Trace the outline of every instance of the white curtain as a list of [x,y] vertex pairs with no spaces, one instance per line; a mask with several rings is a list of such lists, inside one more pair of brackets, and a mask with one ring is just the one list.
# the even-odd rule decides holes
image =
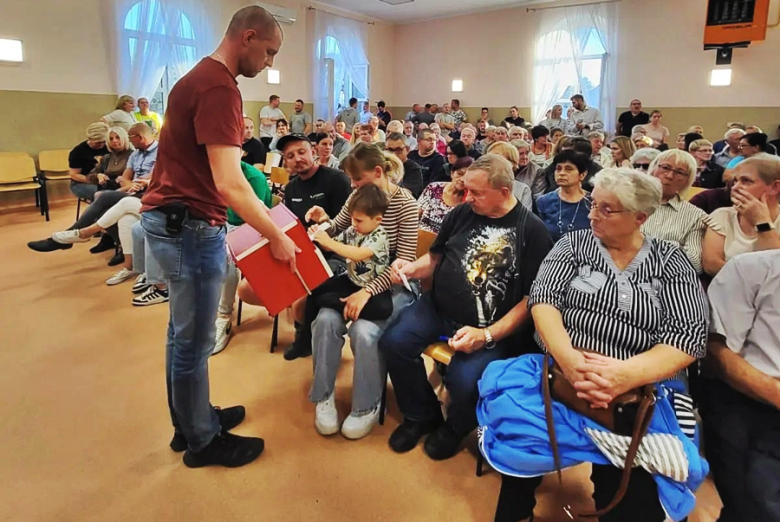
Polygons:
[[564,97],[579,93],[584,93],[587,105],[600,109],[606,130],[614,128],[616,104],[616,68],[617,32],[618,28],[615,3],[609,4],[589,5],[545,10],[541,12],[535,57],[534,80],[534,122],[544,120],[546,112],[558,103],[565,105],[569,101]]
[[177,80],[196,64],[198,60],[213,50],[214,40],[210,21],[211,17],[203,0],[115,0],[115,29],[117,61],[117,85],[119,93],[152,99],[168,66],[169,76]]
[[[368,34],[367,23],[349,19],[319,10],[313,10],[314,24],[312,59],[314,65],[313,78],[314,108],[315,118],[321,118],[331,122],[336,114],[340,94],[349,81],[369,99],[367,46]],[[328,70],[328,59],[333,61],[333,78],[330,78]],[[333,82],[333,99],[330,103],[330,82]],[[348,91],[345,96],[347,100],[352,96]]]

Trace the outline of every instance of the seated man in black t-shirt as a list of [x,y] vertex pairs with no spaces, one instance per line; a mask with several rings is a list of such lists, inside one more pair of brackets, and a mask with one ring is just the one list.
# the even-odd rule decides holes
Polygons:
[[87,140],[82,142],[71,150],[68,157],[69,167],[69,173],[71,180],[71,191],[76,197],[92,202],[99,185],[88,182],[87,177],[97,165],[99,159],[110,152],[106,146],[110,127],[103,122],[90,124],[86,130]]
[[[385,357],[399,407],[405,420],[390,437],[390,447],[397,452],[411,451],[425,434],[431,433],[425,443],[425,451],[433,460],[443,460],[456,455],[462,441],[477,425],[478,382],[486,366],[493,361],[519,355],[535,346],[531,337],[532,319],[526,305],[531,285],[543,260],[552,247],[552,241],[543,223],[520,204],[513,195],[514,178],[511,164],[504,158],[489,153],[475,161],[465,174],[464,181],[468,192],[467,203],[458,206],[448,214],[430,252],[413,263],[398,259],[392,265],[394,283],[403,283],[402,276],[411,279],[433,278],[433,289],[407,308],[388,326],[379,342],[379,348]],[[446,384],[451,398],[446,423],[443,418],[437,397],[428,381],[421,353],[430,344],[444,339],[455,352],[447,370]]]
[[445,158],[436,151],[436,137],[433,131],[429,129],[423,129],[418,132],[418,149],[410,152],[407,158],[416,163],[421,167],[422,173],[423,185],[427,186],[431,181],[433,174],[437,173],[445,165]]
[[254,137],[254,123],[251,117],[244,116],[244,126],[243,143],[242,148],[243,152],[242,161],[253,166],[257,164],[265,164],[266,160],[267,150],[264,144],[258,139]]

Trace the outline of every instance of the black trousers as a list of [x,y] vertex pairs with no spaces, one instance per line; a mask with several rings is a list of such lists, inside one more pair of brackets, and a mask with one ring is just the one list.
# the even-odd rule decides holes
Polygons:
[[700,410],[703,421],[704,447],[716,488],[723,503],[719,522],[755,521],[768,522],[780,522],[780,411],[744,395],[719,380],[703,379],[703,391]]
[[[633,468],[627,492],[618,506],[607,514],[599,518],[599,522],[665,522],[666,516],[659,500],[656,483],[650,474],[642,468]],[[535,491],[542,481],[542,477],[520,478],[502,475],[502,484],[494,522],[516,522],[527,519],[531,516],[536,505]],[[594,485],[593,499],[597,510],[606,507],[611,501],[619,486],[623,470],[610,465],[594,465],[592,469],[591,480]]]

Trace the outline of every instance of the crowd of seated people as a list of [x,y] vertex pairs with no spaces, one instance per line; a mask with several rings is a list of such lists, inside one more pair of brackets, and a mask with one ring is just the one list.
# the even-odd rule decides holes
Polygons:
[[[604,408],[622,393],[646,384],[657,384],[657,410],[664,410],[664,424],[651,424],[650,434],[672,436],[689,457],[684,479],[643,464],[632,470],[625,500],[600,520],[663,521],[668,513],[680,520],[692,509],[690,497],[704,478],[706,467],[698,456],[693,401],[705,402],[703,430],[713,441],[712,451],[724,450],[731,428],[716,419],[718,410],[742,417],[761,435],[773,467],[778,465],[780,391],[768,385],[780,377],[780,343],[767,332],[750,334],[751,314],[778,314],[760,305],[761,285],[780,270],[780,161],[773,143],[756,127],[730,123],[721,141],[709,142],[695,124],[674,143],[660,112],[643,113],[641,101],[633,100],[613,131],[605,128],[599,110],[575,94],[567,117],[558,104],[534,127],[514,106],[496,127],[486,107],[475,124],[470,122],[458,103],[414,105],[403,121],[395,120],[382,102],[376,115],[353,99],[334,121],[311,120],[299,99],[290,120],[283,116],[276,96],[260,114],[261,139],[254,137],[254,119],[245,116],[242,170],[259,199],[271,206],[271,189],[264,174],[251,165],[265,163],[267,151],[278,151],[290,176],[282,201],[312,233],[335,277],[293,306],[295,337],[284,353],[285,360],[314,356],[310,395],[316,432],[356,439],[368,436],[377,422],[388,373],[404,420],[389,437],[392,451],[411,451],[424,438],[424,452],[435,461],[456,456],[465,437],[479,426],[481,451],[502,475],[496,521],[531,520],[541,476],[555,470],[551,457],[537,464],[531,456],[550,453],[541,387],[543,353],[550,354],[567,380],[593,408]],[[99,231],[121,245],[123,267],[106,282],[112,286],[134,278],[135,306],[167,302],[166,284],[146,246],[139,218],[143,191],[153,173],[158,123],[138,101],[147,123],[127,123],[135,101],[124,96],[113,113],[87,129],[87,138],[71,152],[72,192],[93,203],[69,229],[28,245],[36,251],[50,252],[86,242]],[[561,440],[578,440],[583,448],[560,455],[567,463],[592,462],[595,508],[607,507],[621,480],[620,455],[609,454],[592,435],[593,423],[561,405],[568,414],[553,419]],[[747,442],[711,459],[725,514],[754,513],[754,520],[780,520],[778,505],[751,499],[767,485],[738,479],[745,472],[729,468],[741,457],[752,458]],[[264,305],[230,259],[216,323],[215,355],[229,344],[236,296],[256,307]],[[454,351],[444,381],[450,397],[445,416],[427,377],[422,352],[441,339]],[[351,414],[340,421],[333,397],[346,335],[354,355]],[[704,356],[713,369],[705,383],[729,404],[691,395],[687,372]],[[418,231],[437,235],[428,253],[417,258]],[[730,291],[745,303],[733,318],[726,310]],[[241,217],[229,210],[228,231],[242,224]],[[712,323],[708,314],[706,286],[711,283]]]

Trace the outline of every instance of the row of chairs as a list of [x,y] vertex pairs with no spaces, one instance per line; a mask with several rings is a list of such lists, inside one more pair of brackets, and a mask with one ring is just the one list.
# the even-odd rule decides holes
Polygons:
[[[70,151],[66,149],[40,151],[38,158],[40,169],[36,169],[35,162],[29,154],[21,152],[0,152],[0,193],[28,191],[34,191],[36,206],[49,222],[49,202],[47,186],[48,181],[70,180],[68,157]],[[80,212],[80,199],[77,210],[77,218]]]

